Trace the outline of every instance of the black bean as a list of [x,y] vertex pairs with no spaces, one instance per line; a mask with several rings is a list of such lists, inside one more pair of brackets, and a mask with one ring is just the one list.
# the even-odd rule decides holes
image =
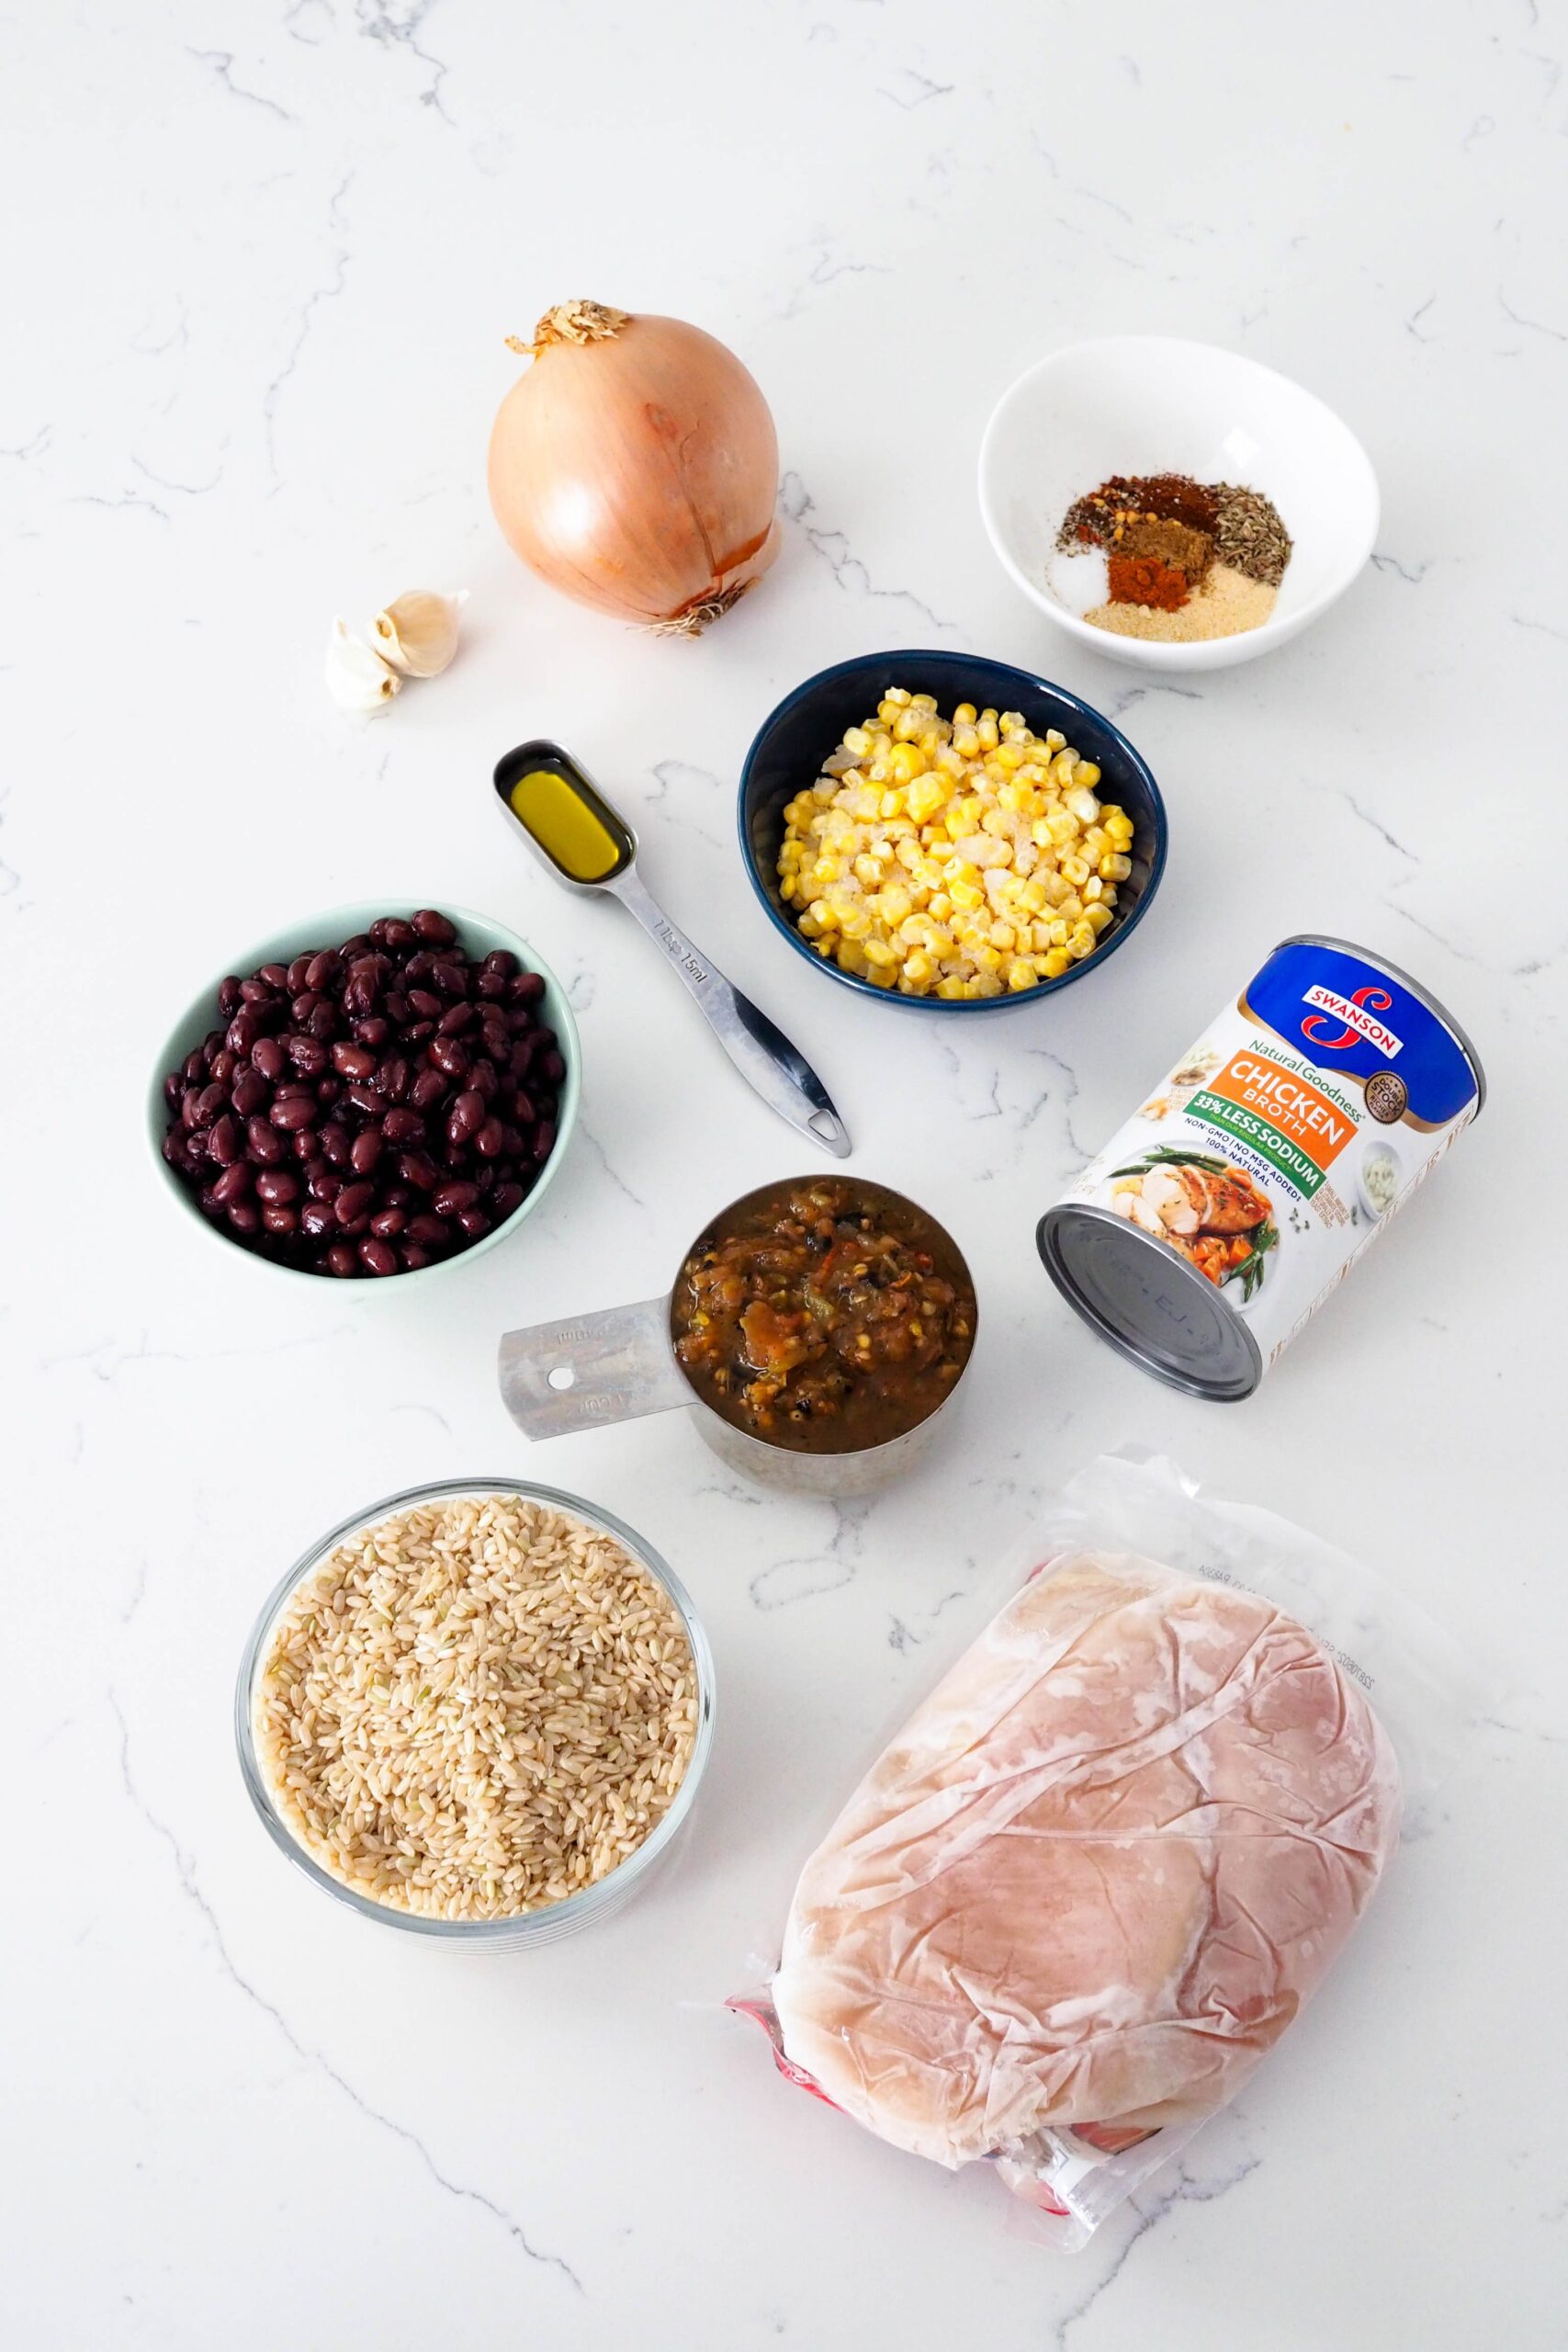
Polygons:
[[284,1136],[274,1130],[265,1117],[256,1114],[248,1120],[246,1128],[247,1154],[252,1160],[264,1165],[276,1164],[286,1157],[288,1146]]
[[288,1060],[303,1078],[317,1079],[327,1069],[329,1057],[327,1048],[323,1042],[308,1034],[290,1034],[281,1041]]
[[456,928],[446,916],[434,910],[425,909],[415,911],[410,920],[412,930],[423,942],[436,947],[447,947],[457,940]]
[[464,1091],[456,1096],[447,1116],[446,1128],[448,1138],[452,1143],[461,1145],[476,1134],[485,1121],[485,1103],[483,1095],[476,1091]]
[[357,1246],[361,1262],[371,1275],[380,1277],[394,1275],[399,1270],[399,1261],[397,1254],[387,1240],[374,1237],[362,1239]]
[[439,1035],[431,1039],[426,1049],[431,1066],[451,1079],[461,1079],[470,1067],[470,1055],[461,1040],[450,1036]]
[[241,1160],[243,1148],[239,1125],[231,1112],[225,1110],[214,1122],[208,1134],[207,1148],[209,1158],[221,1168],[229,1169]]

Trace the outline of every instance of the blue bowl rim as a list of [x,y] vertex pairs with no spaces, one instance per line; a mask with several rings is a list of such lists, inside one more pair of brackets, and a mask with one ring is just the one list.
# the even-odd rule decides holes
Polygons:
[[[1055,682],[985,655],[971,655],[956,648],[880,650],[832,664],[813,674],[783,697],[758,728],[742,763],[736,817],[743,863],[750,885],[772,925],[811,967],[862,995],[886,1005],[942,1013],[991,1013],[1025,1007],[1070,985],[1105,963],[1135,931],[1163,878],[1168,846],[1168,820],[1163,796],[1146,761],[1110,718]],[[759,870],[747,820],[747,802],[752,769],[764,740],[780,720],[819,688],[872,662],[905,665],[912,672],[921,665],[959,663],[985,669],[1032,693],[1044,693],[1081,713],[1112,737],[1140,777],[1149,796],[1155,818],[1155,840],[1147,882],[1126,922],[1114,923],[1102,947],[1054,979],[1040,981],[1032,989],[988,999],[955,1000],[908,995],[882,988],[821,956],[773,905]]]

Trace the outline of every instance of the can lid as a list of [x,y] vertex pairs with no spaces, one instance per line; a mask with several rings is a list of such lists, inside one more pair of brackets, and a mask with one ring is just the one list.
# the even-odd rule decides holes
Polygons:
[[1129,1360],[1175,1387],[1212,1401],[1237,1401],[1254,1393],[1263,1374],[1262,1354],[1238,1312],[1198,1270],[1162,1241],[1107,1207],[1068,1202],[1047,1210],[1037,1228],[1037,1247],[1053,1283],[1078,1315]]

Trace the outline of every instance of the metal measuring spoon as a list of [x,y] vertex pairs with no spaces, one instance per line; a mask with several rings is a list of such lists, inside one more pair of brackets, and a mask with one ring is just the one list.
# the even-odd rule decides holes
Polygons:
[[784,1035],[692,944],[652,899],[636,869],[637,837],[559,744],[536,738],[505,754],[493,772],[497,804],[511,831],[525,839],[557,879],[587,895],[607,892],[626,906],[660,948],[693,994],[728,1056],[759,1096],[795,1128],[841,1159],[852,1149],[848,1133],[820,1080]]

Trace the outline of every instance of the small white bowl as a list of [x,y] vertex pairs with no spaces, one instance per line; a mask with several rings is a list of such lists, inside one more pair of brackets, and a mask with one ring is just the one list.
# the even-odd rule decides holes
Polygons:
[[[993,411],[979,453],[979,499],[984,524],[1000,561],[1024,593],[1065,632],[1109,658],[1145,670],[1182,673],[1250,661],[1298,634],[1342,594],[1368,561],[1379,524],[1379,493],[1371,461],[1348,428],[1314,395],[1259,363],[1221,347],[1157,335],[1124,335],[1080,343],[1049,355],[1015,381]],[[1111,476],[1167,472],[1250,486],[1275,503],[1294,543],[1273,613],[1258,629],[1211,640],[1170,644],[1122,636],[1093,627],[1060,601],[1047,581],[1062,518],[1073,501]]]

